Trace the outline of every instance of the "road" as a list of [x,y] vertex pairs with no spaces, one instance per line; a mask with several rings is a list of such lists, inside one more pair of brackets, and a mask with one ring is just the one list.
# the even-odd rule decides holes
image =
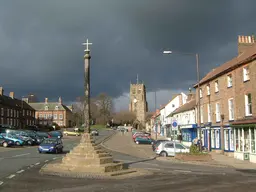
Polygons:
[[[4,183],[0,186],[0,190],[7,192],[17,191],[21,192],[26,191],[38,192],[45,191],[77,192],[78,191],[88,192],[99,191],[113,192],[120,191],[134,191],[138,192],[155,191],[192,191],[244,191],[248,192],[256,190],[256,173],[241,172],[230,168],[203,166],[165,162],[161,162],[154,159],[144,159],[116,152],[111,152],[115,160],[121,160],[131,167],[141,168],[149,170],[153,172],[153,175],[123,180],[122,181],[110,180],[85,179],[63,178],[63,177],[40,175],[38,172],[44,163],[27,169],[20,174],[15,172],[15,177],[11,178],[4,178]],[[111,134],[111,130],[107,132],[100,133],[98,143]],[[66,143],[72,147],[78,140],[67,140]],[[45,161],[42,158],[34,160],[33,163]],[[40,157],[37,153],[33,153],[35,156]],[[21,157],[11,157],[14,158],[23,158],[27,156]],[[55,155],[50,155],[51,158],[56,157]],[[14,160],[17,164],[18,159]],[[2,172],[2,163],[0,171]],[[8,172],[9,175],[12,172]]]
[[[80,136],[79,138],[74,136],[63,137],[64,149],[64,150],[63,154],[39,154],[37,150],[37,146],[33,146],[16,148],[0,148],[0,185],[4,179],[8,178],[12,178],[21,173],[26,169],[29,167],[33,167],[38,165],[43,164],[61,157],[76,145],[78,144]],[[98,137],[96,137],[96,142],[100,142],[107,137],[113,132],[109,131],[102,131]]]

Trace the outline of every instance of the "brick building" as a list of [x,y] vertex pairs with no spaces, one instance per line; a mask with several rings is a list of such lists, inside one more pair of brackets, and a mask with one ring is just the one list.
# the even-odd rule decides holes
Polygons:
[[0,124],[6,126],[10,126],[18,128],[24,128],[29,125],[34,125],[35,123],[35,109],[33,108],[25,102],[14,97],[14,92],[10,92],[9,96],[4,95],[4,91],[3,87],[0,87]]
[[61,96],[58,101],[59,102],[48,102],[48,98],[45,98],[45,102],[41,102],[31,103],[28,99],[27,101],[31,107],[32,106],[36,111],[35,115],[37,122],[37,124],[42,125],[47,125],[51,126],[54,122],[55,123],[61,127],[72,127],[74,123],[73,116],[73,114],[70,108],[63,104],[62,101]]
[[256,70],[256,46],[254,36],[238,36],[238,56],[209,72],[200,82],[200,95],[201,105],[200,107],[202,128],[202,144],[209,149],[215,150],[217,151],[221,149],[221,127],[224,127],[224,149],[236,158],[241,159],[249,159],[253,162],[256,162],[256,147],[255,143],[256,137]]

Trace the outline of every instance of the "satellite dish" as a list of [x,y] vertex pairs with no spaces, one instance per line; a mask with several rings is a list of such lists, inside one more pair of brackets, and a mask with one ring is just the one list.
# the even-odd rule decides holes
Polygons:
[[135,103],[137,103],[137,99],[136,98],[132,101]]

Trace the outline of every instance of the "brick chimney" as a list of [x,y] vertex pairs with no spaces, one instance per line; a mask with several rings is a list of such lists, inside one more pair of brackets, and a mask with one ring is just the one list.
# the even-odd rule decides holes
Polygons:
[[0,96],[4,94],[4,90],[3,87],[0,87]]
[[10,96],[13,100],[14,98],[14,92],[10,92],[9,94],[9,98]]
[[239,55],[244,52],[244,51],[250,47],[255,44],[255,40],[254,35],[248,36],[239,35],[238,38],[238,53]]
[[48,102],[48,98],[45,98],[45,104],[49,103]]

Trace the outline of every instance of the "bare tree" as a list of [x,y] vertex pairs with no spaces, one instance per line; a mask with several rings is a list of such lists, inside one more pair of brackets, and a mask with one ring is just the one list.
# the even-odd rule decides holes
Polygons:
[[[84,124],[84,120],[83,116],[84,110],[84,97],[77,97],[75,102],[73,104],[74,109],[73,110],[74,115],[77,127],[83,124]],[[99,116],[100,116],[98,108],[96,104],[96,99],[92,98],[91,100],[90,98],[90,109],[91,115],[90,113],[91,119],[94,123]]]
[[120,124],[132,124],[136,119],[136,114],[132,112],[128,111],[122,111],[118,112],[114,114],[113,115],[113,119],[115,123]]
[[113,108],[113,103],[112,98],[105,93],[100,93],[96,98],[95,104],[96,104],[99,111],[99,115],[101,116],[102,120],[99,121],[102,121],[105,125],[111,116]]

